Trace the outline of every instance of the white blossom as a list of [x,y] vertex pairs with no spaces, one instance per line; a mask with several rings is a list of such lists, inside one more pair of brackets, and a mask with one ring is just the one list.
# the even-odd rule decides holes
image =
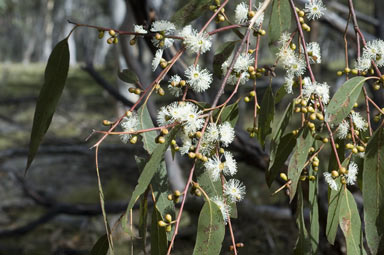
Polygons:
[[225,122],[219,125],[220,139],[220,140],[225,148],[226,147],[234,140],[235,134],[234,130],[229,122]]
[[252,64],[254,60],[251,54],[245,53],[241,54],[240,54],[236,60],[236,61],[234,65],[233,70],[237,73],[245,72],[248,71],[248,67]]
[[[127,117],[124,117],[120,123],[120,125],[123,130],[123,132],[129,132],[136,131],[138,127],[139,122],[138,117],[136,113],[132,113],[131,116]],[[122,134],[121,133],[120,138],[123,143],[127,143],[132,136],[131,134]]]
[[336,191],[340,188],[339,187],[337,183],[333,178],[331,174],[332,173],[326,172],[324,173],[323,174],[325,178],[325,180],[328,184],[331,189]]
[[318,19],[323,16],[326,11],[326,9],[322,1],[323,0],[307,0],[309,1],[305,4],[305,8],[304,11],[306,12],[308,20],[317,19]]
[[224,164],[221,161],[217,156],[212,157],[214,158],[209,158],[207,162],[204,163],[204,166],[208,172],[212,181],[216,181],[219,180],[221,172],[222,172],[224,168]]
[[296,57],[290,60],[293,61],[288,65],[287,66],[287,70],[288,74],[291,74],[296,76],[300,76],[304,74],[306,68],[306,64],[304,59],[302,58]]
[[146,34],[148,33],[147,29],[146,31],[142,25],[135,25],[134,28],[134,32],[137,33]]
[[187,49],[188,49],[195,53],[199,53],[200,52],[202,54],[210,50],[212,44],[211,39],[211,38],[208,33],[204,32],[201,35],[197,30],[193,29],[191,25],[187,25],[189,26],[184,27],[180,34],[183,38],[184,36],[184,40],[183,42]]
[[212,203],[213,202],[217,205],[221,212],[223,217],[224,222],[226,223],[230,214],[230,206],[224,202],[223,198],[221,197],[216,196],[211,199]]
[[226,183],[224,185],[224,195],[227,196],[230,201],[234,203],[234,202],[238,202],[242,200],[243,200],[245,193],[245,187],[239,180],[235,179],[231,179]]
[[350,115],[351,118],[354,125],[357,130],[364,131],[367,129],[367,122],[361,117],[360,113],[356,112],[352,112]]
[[343,120],[339,125],[336,132],[336,137],[340,139],[345,139],[347,137],[350,127],[349,123],[345,120]]
[[174,24],[168,21],[162,20],[159,21],[157,21],[153,22],[150,31],[153,32],[158,32],[162,33],[165,38],[159,40],[154,37],[153,39],[152,37],[152,42],[156,48],[162,48],[162,49],[171,47],[174,41],[173,39],[165,37],[168,35],[172,35],[175,30],[176,29]]
[[181,80],[181,77],[178,75],[174,75],[170,78],[168,86],[168,90],[169,90],[171,94],[177,97],[178,97],[183,94],[182,88],[179,86],[178,86]]
[[234,155],[230,152],[226,151],[224,153],[225,160],[223,172],[226,176],[232,176],[236,174],[237,172],[237,163],[233,156]]
[[316,95],[322,100],[323,104],[328,104],[330,98],[329,93],[329,86],[325,83],[312,82],[309,77],[305,77],[304,80],[303,92],[303,96],[308,99],[310,98],[312,94],[315,94]]
[[212,74],[206,69],[201,69],[199,65],[193,66],[195,65],[191,65],[185,72],[185,76],[186,76],[188,80],[187,81],[190,87],[196,92],[202,92],[208,89],[209,88],[212,81]]
[[158,49],[156,52],[154,57],[152,61],[152,71],[155,71],[160,63],[162,58],[163,53],[163,49]]
[[371,59],[364,56],[359,58],[358,58],[355,64],[355,68],[359,71],[367,71],[371,66]]
[[358,167],[358,165],[354,162],[350,162],[348,169],[348,173],[346,175],[346,180],[347,184],[352,185],[354,185],[357,179]]
[[278,45],[281,47],[286,47],[288,42],[289,42],[291,38],[289,37],[291,37],[290,33],[286,32],[283,32],[280,36],[280,37],[278,41]]
[[248,20],[248,16],[249,8],[247,4],[243,2],[242,2],[236,6],[235,13],[235,22],[239,24],[243,24],[244,23]]
[[315,63],[320,64],[321,62],[321,56],[320,47],[318,43],[316,42],[311,42],[307,44],[307,50],[310,60],[310,62],[314,64]]
[[292,74],[288,74],[285,78],[284,87],[287,93],[290,94],[293,92],[294,76]]
[[205,133],[204,134],[204,138],[209,142],[213,143],[218,141],[219,137],[219,130],[216,124],[214,123],[210,123],[207,128]]

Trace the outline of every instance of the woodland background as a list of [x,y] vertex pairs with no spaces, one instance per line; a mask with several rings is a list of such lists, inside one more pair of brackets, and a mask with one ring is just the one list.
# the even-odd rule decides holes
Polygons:
[[[102,129],[102,119],[114,120],[135,98],[128,94],[128,85],[117,79],[117,71],[128,67],[138,74],[143,84],[149,84],[155,76],[150,67],[154,50],[149,41],[139,40],[135,47],[129,46],[129,37],[122,37],[118,45],[112,46],[97,38],[97,31],[83,28],[78,29],[70,38],[71,66],[65,89],[49,131],[27,176],[23,178],[35,103],[42,83],[45,64],[54,45],[68,34],[72,27],[66,20],[127,30],[132,30],[134,24],[145,24],[154,19],[168,19],[186,1],[178,0],[109,0],[38,0],[34,1],[0,0],[0,254],[87,254],[99,236],[105,233],[99,205],[96,174],[94,164],[94,154],[89,149],[94,140],[84,141],[93,129]],[[268,154],[263,152],[256,139],[250,139],[244,130],[250,120],[246,104],[242,103],[240,107],[240,117],[237,127],[237,138],[231,148],[240,164],[239,179],[245,183],[248,192],[245,201],[238,205],[239,219],[233,221],[234,229],[238,241],[245,243],[245,247],[240,249],[240,254],[286,254],[294,245],[297,233],[292,210],[283,191],[272,197],[271,192],[278,187],[277,181],[270,191],[265,182],[264,172],[268,165]],[[133,156],[140,146],[122,144],[117,137],[111,137],[101,148],[100,165],[105,195],[106,207],[112,221],[116,221],[124,209],[139,175]],[[325,17],[311,24],[311,41],[317,41],[321,44],[323,64],[315,68],[316,76],[331,85],[334,92],[344,81],[336,76],[336,71],[344,68],[344,43],[342,35],[348,15],[347,1],[324,1],[328,9]],[[384,3],[380,0],[354,0],[359,23],[367,39],[384,38]],[[184,250],[176,250],[174,254],[192,254],[196,230],[196,222],[202,202],[196,199],[187,204],[187,212],[183,217],[178,243]],[[170,155],[166,155],[166,162],[169,166],[172,188],[183,189],[188,163],[177,157],[173,162]],[[331,247],[321,232],[321,253],[326,254],[343,254],[345,247],[343,236],[338,237],[335,246]],[[327,204],[327,188],[324,184],[320,189],[320,220],[325,227]],[[270,65],[275,61],[265,39],[262,40],[261,65]],[[129,238],[122,230],[116,241],[116,254],[125,254]],[[216,49],[223,42],[237,39],[234,33],[228,32],[216,36],[213,44]],[[153,101],[148,106],[153,117],[159,106],[169,101],[172,97],[164,96]],[[272,85],[275,92],[283,83],[283,71],[277,69]],[[202,56],[203,63],[212,71],[214,49]],[[262,97],[269,80],[258,82],[258,97]],[[208,11],[193,23],[199,29],[209,16]],[[374,99],[380,107],[384,106],[383,93],[376,93]],[[228,14],[233,13],[238,1],[231,1],[226,8]],[[281,114],[288,102],[284,100],[275,107]],[[229,237],[225,238],[222,253],[228,254]],[[361,195],[357,190],[354,194],[361,210]],[[172,70],[181,73],[184,67],[181,63]],[[198,101],[212,101],[207,96],[197,96]],[[355,51],[352,39],[349,48],[352,57]],[[353,28],[349,26],[348,37],[354,38]],[[268,8],[264,27],[268,26]],[[249,90],[243,86],[244,93]]]

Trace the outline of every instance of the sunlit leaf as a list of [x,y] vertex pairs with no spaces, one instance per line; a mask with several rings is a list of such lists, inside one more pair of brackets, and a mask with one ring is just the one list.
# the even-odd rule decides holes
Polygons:
[[198,227],[196,241],[193,253],[195,255],[220,255],[221,248],[225,233],[225,227],[221,211],[215,203],[208,201],[204,205],[200,213],[198,223]]
[[278,40],[279,39],[282,32],[287,31],[290,29],[291,25],[291,9],[289,3],[289,1],[283,0],[274,0],[273,2],[269,23],[268,29],[269,45],[273,53],[276,53],[277,49],[274,45]]

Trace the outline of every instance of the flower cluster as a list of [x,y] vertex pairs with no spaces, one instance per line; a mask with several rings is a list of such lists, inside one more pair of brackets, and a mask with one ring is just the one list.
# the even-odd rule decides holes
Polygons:
[[184,27],[180,33],[180,36],[184,38],[183,42],[187,49],[188,49],[194,53],[200,53],[202,54],[210,50],[212,44],[211,39],[211,38],[208,33],[204,32],[202,33],[198,33],[198,31],[194,29],[193,29],[191,25],[187,25],[189,26]]
[[172,23],[168,21],[163,20],[159,20],[152,23],[150,31],[156,33],[158,33],[158,36],[157,36],[152,39],[152,43],[153,43],[155,47],[165,49],[163,48],[168,48],[172,46],[172,45],[174,41],[172,38],[165,37],[168,35],[172,35],[176,29],[175,25]]
[[361,57],[357,59],[355,66],[357,70],[362,71],[366,71],[371,67],[371,63],[373,62],[379,67],[383,67],[384,65],[384,41],[379,39],[372,41],[368,42],[364,48],[363,49],[363,53]]
[[174,102],[169,105],[161,107],[160,112],[159,110],[157,121],[160,126],[165,126],[177,122],[182,124],[184,129],[186,133],[195,132],[203,127],[204,121],[202,118],[199,118],[202,113],[197,106],[191,103],[187,102]]
[[[235,13],[235,22],[238,24],[243,24],[247,22],[252,18],[255,13],[252,10],[250,13],[249,9],[249,5],[244,2],[242,2],[236,6]],[[264,19],[264,13],[263,13],[257,17],[255,23],[253,24],[257,27],[259,27],[262,23]],[[262,4],[263,3],[259,3],[259,5],[256,9],[256,7],[254,7],[257,12],[260,8]]]
[[[233,69],[228,79],[228,84],[233,85],[237,84],[237,82],[240,82],[240,84],[244,84],[249,80],[250,76],[249,71],[248,73],[248,68],[253,65],[254,61],[254,59],[252,55],[247,53],[244,53],[239,55],[239,56],[234,64]],[[227,72],[230,65],[232,61],[232,58],[228,58],[221,66],[222,72],[225,75]]]
[[328,84],[324,82],[325,83],[312,82],[310,78],[305,76],[304,80],[304,84],[302,92],[303,92],[303,97],[307,99],[310,99],[312,94],[316,95],[321,100],[323,104],[328,104],[330,98],[329,93],[329,88]]

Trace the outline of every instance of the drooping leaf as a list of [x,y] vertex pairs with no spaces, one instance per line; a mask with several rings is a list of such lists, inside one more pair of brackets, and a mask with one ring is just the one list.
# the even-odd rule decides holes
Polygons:
[[131,70],[127,69],[123,69],[123,70],[118,72],[118,77],[123,81],[127,83],[129,83],[136,84],[139,80],[138,76]]
[[45,71],[44,82],[37,100],[29,146],[28,158],[27,162],[26,171],[28,170],[36,154],[45,134],[48,129],[65,85],[66,80],[69,68],[69,62],[70,56],[67,38],[57,44],[50,55],[48,61]]
[[163,219],[159,211],[155,208],[154,207],[152,215],[151,236],[151,255],[165,255],[167,252],[168,244],[166,232],[165,227],[160,227],[158,224],[159,221]]
[[[338,228],[338,222],[339,214],[341,203],[341,198],[342,196],[341,189],[337,191],[330,189],[329,190],[329,197],[327,219],[326,230],[326,234],[329,244],[330,242],[333,246],[335,240]],[[338,185],[340,185],[340,182],[338,182]]]
[[220,209],[215,203],[208,201],[204,205],[200,213],[198,223],[198,227],[196,241],[193,253],[193,255],[219,255],[221,250],[222,242],[224,238],[225,232],[225,227],[222,214]]
[[[268,171],[266,171],[266,180],[269,187],[270,187],[273,182],[273,181],[278,175],[281,171],[285,163],[285,162],[288,158],[296,144],[296,136],[291,133],[288,133],[281,138],[278,145],[271,151]],[[272,158],[272,151],[275,151],[273,152],[274,156]]]
[[212,1],[210,0],[190,0],[192,1],[187,1],[185,5],[180,9],[172,16],[171,21],[177,25],[182,27],[199,17],[207,10]]
[[90,255],[106,255],[108,252],[109,246],[107,234],[105,234],[99,238],[92,248],[90,252]]
[[140,175],[138,182],[134,190],[130,200],[125,214],[122,219],[122,225],[123,229],[129,233],[130,231],[126,228],[128,220],[128,215],[133,206],[137,200],[144,192],[150,183],[158,168],[160,164],[163,159],[165,152],[169,146],[171,141],[175,136],[179,129],[179,126],[173,128],[171,132],[165,137],[165,143],[157,145],[150,158]]
[[351,79],[345,82],[336,92],[330,101],[327,107],[328,121],[331,124],[339,124],[344,118],[348,116],[359,96],[361,92],[362,87],[364,83],[368,78],[360,76]]
[[363,181],[363,187],[362,192],[364,204],[364,218],[367,242],[370,249],[373,254],[384,254],[384,160],[384,131],[383,127],[379,127],[370,139],[366,149],[364,162]]
[[316,180],[309,180],[309,196],[308,196],[310,211],[310,226],[309,237],[311,244],[311,249],[312,253],[310,254],[318,254],[319,252],[319,218],[318,201],[317,196],[318,198],[318,179],[317,172],[314,171],[312,167],[310,167],[310,169],[309,174],[315,176]]
[[223,75],[221,67],[224,61],[225,62],[227,60],[233,51],[235,47],[235,46],[238,41],[230,41],[224,43],[219,46],[215,53],[213,63],[213,74],[219,78]]
[[273,121],[274,115],[274,98],[271,86],[268,86],[267,90],[264,93],[264,94],[260,107],[259,115],[258,120],[258,138],[263,148],[265,147],[265,140],[266,136],[270,134],[272,131],[271,125]]
[[[138,127],[139,130],[148,129],[154,127],[153,122],[147,108],[146,104],[145,104],[139,108],[137,112],[139,120],[139,124]],[[144,148],[150,155],[156,147],[158,145],[155,143],[155,139],[157,135],[156,131],[150,131],[152,132],[147,132],[141,133]]]
[[[154,195],[156,202],[155,206],[158,211],[164,219],[166,214],[170,214],[174,219],[176,214],[175,210],[175,206],[173,201],[168,200],[167,196],[172,193],[170,190],[168,183],[168,175],[165,162],[163,161],[160,165],[156,173],[153,178],[152,182],[151,182]],[[172,231],[166,233],[168,240],[171,240],[173,233],[173,228]]]
[[308,232],[305,225],[304,218],[303,205],[304,203],[303,198],[303,194],[302,189],[300,183],[298,186],[297,207],[296,223],[298,227],[299,233],[293,253],[295,255],[302,255],[311,254],[311,242],[309,238]]
[[280,87],[277,91],[275,97],[275,104],[278,104],[287,94],[287,92],[284,85]]
[[146,190],[141,198],[140,205],[139,213],[140,217],[139,220],[139,235],[141,239],[142,248],[144,253],[146,252],[146,246],[147,226],[148,206],[148,201],[147,199],[149,191],[149,188],[146,189],[148,190]]
[[273,3],[270,18],[268,29],[269,43],[270,48],[274,54],[275,53],[277,52],[277,47],[273,45],[278,41],[282,32],[287,31],[290,29],[291,25],[291,9],[289,3],[289,1],[281,0],[274,0]]
[[305,130],[301,133],[297,139],[295,148],[294,148],[292,157],[290,159],[288,167],[288,177],[291,181],[290,190],[290,202],[295,197],[296,190],[301,173],[303,169],[308,156],[309,150],[313,143],[314,139],[310,133]]
[[339,223],[344,235],[346,239],[347,253],[349,255],[359,255],[364,253],[362,241],[362,233],[361,222],[359,212],[354,198],[350,191],[345,186],[341,188],[341,193],[342,193],[340,209],[339,214]]

